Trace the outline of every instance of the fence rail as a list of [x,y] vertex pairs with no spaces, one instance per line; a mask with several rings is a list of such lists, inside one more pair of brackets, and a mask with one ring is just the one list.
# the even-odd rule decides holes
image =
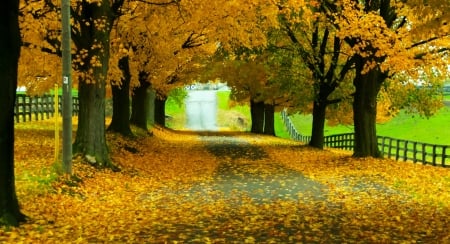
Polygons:
[[400,160],[405,161],[411,161],[415,163],[419,162],[423,164],[430,164],[436,166],[450,167],[450,160],[446,160],[450,158],[450,154],[449,145],[441,145],[431,144],[413,141],[404,140],[381,136],[377,136],[379,148],[386,157],[392,158],[398,161]]
[[[397,160],[398,161],[410,161],[414,163],[418,163],[427,164],[435,166],[450,167],[450,145],[438,145],[405,140],[382,136],[377,136],[377,143],[380,150],[385,157]],[[326,136],[324,138],[324,147],[336,148],[346,150],[353,150],[354,144],[354,133],[344,133],[346,134],[341,134]],[[305,136],[300,134],[296,129],[286,112],[282,111],[281,115],[289,134],[292,139],[306,143],[310,142],[311,136]]]
[[298,132],[288,115],[286,111],[282,111],[281,114],[282,118],[286,128],[287,128],[289,136],[294,140],[304,142],[306,143],[310,141],[311,140],[311,136],[305,136]]
[[[36,96],[34,97],[23,94],[17,94],[16,96],[15,111],[15,122],[17,123],[31,121],[35,121],[39,120],[48,119],[54,115],[54,95],[50,95]],[[78,115],[79,109],[79,102],[78,97],[72,97],[73,109],[73,114],[74,116]],[[61,112],[62,104],[62,97],[63,96],[59,95],[58,102],[59,112]]]

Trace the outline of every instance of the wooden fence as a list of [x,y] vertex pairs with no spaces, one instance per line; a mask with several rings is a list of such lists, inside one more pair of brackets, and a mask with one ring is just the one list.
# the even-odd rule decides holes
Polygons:
[[450,149],[449,151],[450,145],[438,145],[412,141],[404,140],[381,136],[378,136],[378,145],[384,156],[398,160],[407,161],[411,161],[415,163],[419,162],[423,164],[430,164],[435,166],[450,167]]
[[311,136],[306,136],[299,133],[290,119],[288,115],[285,111],[282,111],[281,113],[282,119],[290,137],[294,140],[304,142],[306,143],[310,141],[311,140]]
[[[48,119],[54,115],[54,95],[49,95],[37,96],[33,97],[23,94],[16,94],[15,115],[15,123]],[[73,114],[74,116],[78,115],[79,109],[79,102],[78,97],[73,97]],[[59,99],[59,112],[61,112],[62,102],[62,98],[60,94]]]
[[[438,145],[405,140],[382,136],[377,136],[378,146],[384,157],[390,158],[399,161],[409,161],[416,163],[429,164],[435,166],[450,167],[450,145]],[[324,138],[324,147],[336,148],[346,150],[353,150],[354,146],[354,133],[344,133],[346,134],[341,134],[326,136]],[[311,137],[301,135],[295,128],[287,113],[284,110],[281,114],[284,122],[289,134],[292,139],[306,143],[310,141]]]

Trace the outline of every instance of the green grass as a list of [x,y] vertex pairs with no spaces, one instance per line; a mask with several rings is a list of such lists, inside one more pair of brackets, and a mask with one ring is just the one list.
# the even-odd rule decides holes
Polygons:
[[[377,124],[377,134],[380,136],[385,136],[394,138],[421,142],[435,144],[446,145],[450,145],[450,130],[446,129],[450,126],[450,107],[444,107],[435,115],[429,118],[422,117],[417,115],[409,114],[402,112],[391,120],[387,122]],[[312,119],[312,115],[293,115],[291,118],[297,129],[301,133],[305,135],[311,135]],[[340,126],[325,126],[325,135],[330,135],[344,133],[349,133],[353,132],[353,126],[338,125]]]
[[410,114],[401,113],[389,122],[377,125],[377,132],[379,135],[408,140],[416,141],[435,144],[450,145],[450,131],[448,130],[450,123],[450,107],[443,107],[436,115],[429,118],[425,118],[418,116],[414,116]]
[[165,110],[167,115],[171,117],[166,122],[166,126],[173,129],[184,129],[184,127],[186,123],[186,117],[185,106],[186,105],[177,103],[175,99],[170,96],[169,96],[166,102]]

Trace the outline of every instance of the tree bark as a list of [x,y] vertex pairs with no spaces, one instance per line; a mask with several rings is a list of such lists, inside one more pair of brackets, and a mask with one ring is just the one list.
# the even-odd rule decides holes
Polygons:
[[264,134],[268,135],[272,135],[275,136],[274,116],[275,110],[275,106],[272,104],[265,104],[264,107]]
[[354,101],[353,105],[355,138],[354,143],[354,157],[381,157],[382,155],[378,147],[376,129],[377,96],[382,84],[386,78],[386,75],[382,73],[379,68],[373,69],[367,73],[361,74],[363,64],[361,62],[356,69],[356,76],[354,81],[355,91]]
[[3,36],[0,40],[0,74],[2,85],[2,89],[0,89],[0,103],[3,111],[0,114],[0,225],[17,226],[27,218],[21,213],[15,189],[14,160],[14,111],[17,83],[17,72],[20,53],[20,46],[21,44],[18,17],[19,0],[6,0],[0,10],[0,32]]
[[148,124],[153,125],[155,124],[155,105],[156,93],[154,90],[150,89],[148,89],[148,93],[147,97],[148,103],[147,101],[148,106],[147,122]]
[[123,73],[123,78],[121,81],[121,85],[112,84],[113,111],[112,119],[110,124],[107,130],[119,133],[125,136],[132,136],[133,134],[130,127],[130,102],[129,89],[131,76],[129,68],[129,60],[128,56],[119,59],[119,67]]
[[167,125],[165,123],[166,119],[165,106],[167,99],[167,97],[159,95],[156,95],[155,98],[155,112],[154,110],[155,118],[155,124],[164,127]]
[[132,111],[130,121],[130,123],[136,126],[145,130],[148,130],[147,124],[148,102],[148,88],[150,87],[150,83],[147,80],[148,75],[142,71],[139,75],[140,86],[135,88],[132,95]]
[[[85,61],[85,66],[80,67],[81,71],[89,75],[85,77],[80,77],[78,89],[79,103],[78,127],[74,147],[74,152],[82,154],[88,162],[98,168],[110,168],[117,171],[117,167],[112,163],[108,153],[108,148],[106,143],[105,126],[105,107],[106,81],[110,52],[110,26],[113,21],[113,14],[109,2],[103,0],[102,4],[92,3],[88,3],[83,10],[82,19],[89,20],[107,19],[108,23],[107,27],[103,29],[97,29],[92,25],[88,25],[81,28],[84,35],[76,36],[72,39],[76,43],[78,50],[90,50]],[[98,63],[91,63],[94,56]]]
[[264,102],[256,102],[252,100],[250,102],[250,110],[252,123],[251,127],[251,131],[252,133],[256,133],[263,134],[264,130]]
[[74,145],[74,152],[83,154],[89,163],[99,168],[116,168],[112,163],[109,157],[107,143],[106,145],[105,124],[105,102],[104,98],[105,94],[105,90],[104,83],[88,84],[85,82],[80,82],[78,89],[79,105],[78,128],[76,134],[76,139]]
[[314,101],[313,106],[313,119],[312,124],[311,139],[309,143],[310,146],[316,148],[323,149],[324,143],[324,128],[325,124],[326,112],[327,103],[321,99],[317,100],[319,101]]

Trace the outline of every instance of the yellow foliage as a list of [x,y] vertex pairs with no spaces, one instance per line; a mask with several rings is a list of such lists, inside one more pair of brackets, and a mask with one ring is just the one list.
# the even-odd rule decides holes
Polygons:
[[[348,152],[311,149],[293,141],[272,137],[247,134],[219,133],[205,135],[154,128],[152,137],[123,138],[115,134],[108,134],[112,157],[123,169],[116,174],[108,170],[97,170],[75,158],[74,170],[76,177],[59,176],[56,180],[52,164],[53,135],[51,121],[17,124],[15,157],[18,195],[22,210],[31,219],[17,228],[0,228],[0,242],[5,243],[182,243],[188,242],[223,243],[232,241],[252,243],[309,242],[397,242],[448,242],[450,195],[450,174],[449,169],[388,160],[351,158]],[[314,193],[290,191],[298,186],[306,187],[312,183]],[[211,146],[223,152],[219,155],[212,154]]]

